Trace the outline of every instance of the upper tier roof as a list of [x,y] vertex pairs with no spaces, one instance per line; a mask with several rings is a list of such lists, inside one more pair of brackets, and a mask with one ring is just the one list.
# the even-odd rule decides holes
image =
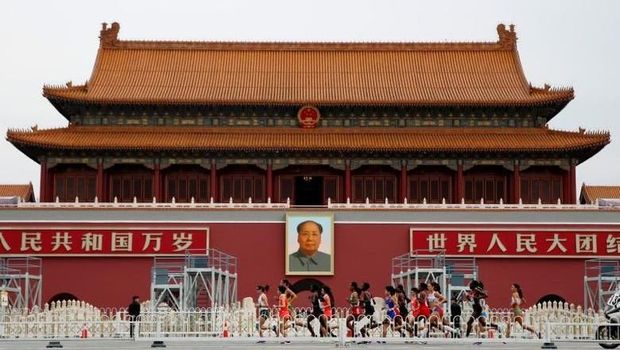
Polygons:
[[559,103],[562,107],[573,98],[573,89],[532,88],[524,76],[516,47],[516,34],[512,25],[508,30],[502,23],[497,28],[499,38],[498,42],[475,43],[315,43],[128,41],[118,39],[119,23],[113,23],[110,28],[104,23],[100,38],[100,47],[90,80],[84,85],[44,86],[44,95],[51,100],[66,100],[90,103],[141,104],[270,104],[297,105],[305,104],[326,105],[531,105]]

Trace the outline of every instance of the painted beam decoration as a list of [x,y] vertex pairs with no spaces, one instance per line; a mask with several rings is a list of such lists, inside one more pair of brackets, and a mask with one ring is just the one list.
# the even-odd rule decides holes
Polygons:
[[157,223],[147,224],[121,224],[111,225],[91,223],[50,223],[46,224],[20,224],[0,226],[0,256],[17,256],[21,255],[36,256],[134,256],[132,257],[182,255],[189,251],[195,254],[207,254],[209,246],[209,228],[204,225],[187,224],[171,225]]
[[447,256],[459,257],[536,258],[554,257],[559,258],[574,258],[605,257],[620,258],[620,225],[614,224],[454,224],[438,224],[417,224],[410,228],[410,252],[411,256],[434,255],[442,252]]

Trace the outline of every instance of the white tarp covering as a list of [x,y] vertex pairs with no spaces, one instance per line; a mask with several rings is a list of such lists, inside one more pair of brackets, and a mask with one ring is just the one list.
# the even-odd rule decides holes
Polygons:
[[600,198],[599,197],[598,202],[599,207],[612,208],[620,208],[620,199],[612,198]]
[[19,203],[19,197],[17,196],[0,196],[0,205],[6,205],[15,204],[15,205]]

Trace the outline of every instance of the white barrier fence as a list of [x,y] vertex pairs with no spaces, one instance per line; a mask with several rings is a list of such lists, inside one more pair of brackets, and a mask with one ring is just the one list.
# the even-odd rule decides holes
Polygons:
[[[391,202],[386,198],[383,203],[371,203],[368,197],[363,203],[353,203],[349,197],[344,203],[333,202],[329,197],[326,205],[317,205],[312,207],[335,209],[369,209],[374,210],[378,209],[393,210],[425,210],[432,209],[455,210],[579,210],[620,209],[619,205],[615,202],[605,201],[598,201],[588,204],[563,204],[560,199],[553,203],[544,203],[539,198],[537,203],[525,204],[521,199],[516,203],[504,203],[503,198],[497,203],[485,203],[483,198],[475,203],[465,203],[464,197],[457,203],[450,203],[443,199],[441,203],[429,203],[425,198],[420,202],[408,202],[405,197],[403,203]],[[87,201],[80,201],[77,196],[74,201],[60,202],[58,197],[52,202],[24,202],[19,196],[10,200],[0,201],[0,207],[35,208],[41,208],[122,209],[138,208],[143,209],[163,209],[167,208],[180,209],[286,209],[296,207],[288,197],[285,203],[274,202],[268,197],[266,202],[254,202],[251,197],[245,202],[234,202],[232,198],[227,201],[217,202],[212,198],[207,202],[198,202],[192,197],[189,202],[177,202],[174,197],[170,202],[157,202],[155,198],[148,202],[139,202],[135,196],[132,202],[121,202],[114,198],[108,202],[99,201],[97,197],[91,202]]]
[[[334,317],[317,319],[311,316],[311,309],[296,308],[290,317],[280,318],[277,309],[269,310],[269,315],[265,319],[260,319],[250,299],[231,307],[221,307],[183,311],[164,309],[143,312],[134,325],[136,338],[146,340],[169,339],[210,339],[232,337],[239,339],[276,340],[302,339],[317,336],[324,336],[319,341],[389,341],[428,340],[464,338],[469,315],[466,311],[461,317],[420,319],[415,320],[410,316],[389,319],[381,308],[381,299],[377,299],[375,315],[354,317],[349,308],[334,308]],[[0,337],[4,339],[55,339],[90,338],[105,339],[129,337],[131,321],[124,309],[99,309],[85,303],[72,301],[50,305],[41,310],[24,311],[15,309],[3,310],[0,320]],[[530,332],[514,321],[508,309],[491,309],[484,322],[474,320],[470,337],[487,341],[498,339],[505,341],[533,340],[540,338],[549,341],[596,341],[598,332],[606,326],[617,327],[607,324],[602,314],[566,304],[547,303],[532,307],[525,311],[523,324],[535,330]],[[148,305],[144,305],[142,310],[149,310]]]

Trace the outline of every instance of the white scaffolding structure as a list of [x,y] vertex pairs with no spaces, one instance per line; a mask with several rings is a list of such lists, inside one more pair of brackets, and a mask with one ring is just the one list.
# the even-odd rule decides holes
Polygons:
[[448,303],[451,303],[452,297],[456,297],[456,300],[463,300],[465,295],[469,289],[469,285],[472,280],[478,280],[478,269],[475,258],[450,258],[446,260],[446,273],[447,281],[446,296],[448,299]]
[[184,256],[176,257],[155,257],[151,277],[151,304],[153,308],[165,302],[168,307],[178,310],[184,310],[222,306],[227,306],[237,301],[237,258],[215,249],[210,249],[199,251],[187,251]]
[[584,282],[584,306],[586,310],[590,308],[596,311],[604,308],[608,299],[620,288],[620,260],[616,259],[592,259],[585,261]]
[[176,310],[183,310],[183,294],[184,272],[184,264],[185,258],[181,256],[179,257],[155,257],[151,273],[151,294],[150,292],[151,307],[154,309],[161,304],[164,303],[169,307]]
[[0,258],[0,293],[6,296],[6,301],[9,307],[27,309],[40,308],[42,295],[42,262],[40,258],[30,257],[12,257],[8,258]]
[[453,293],[456,293],[457,300],[461,299],[463,293],[469,289],[469,281],[477,279],[478,271],[476,263],[474,258],[446,258],[444,252],[431,251],[425,250],[415,250],[412,254],[408,253],[392,259],[392,272],[391,277],[393,285],[402,284],[407,292],[413,287],[418,287],[420,283],[436,282],[440,285],[442,292],[447,299],[448,306],[452,299]]
[[237,301],[237,258],[215,249],[208,249],[208,256],[195,254],[188,252],[185,258],[184,304],[186,308],[201,308],[223,306],[227,306]]

